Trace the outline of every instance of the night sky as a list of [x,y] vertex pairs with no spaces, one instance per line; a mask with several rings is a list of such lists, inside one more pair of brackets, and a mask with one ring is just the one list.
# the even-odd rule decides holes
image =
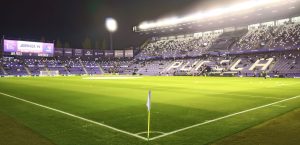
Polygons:
[[108,50],[109,35],[105,28],[105,17],[113,17],[118,21],[119,25],[118,31],[114,35],[114,49],[122,49],[131,46],[136,46],[142,43],[146,39],[131,31],[132,27],[146,20],[154,20],[163,17],[188,14],[196,10],[210,8],[216,5],[220,5],[229,1],[227,0],[1,0],[0,9],[0,35],[5,35],[6,38],[29,40],[39,40],[43,37],[48,41],[59,40],[63,42],[69,42],[71,47],[76,48],[81,48],[83,40],[88,37],[92,40],[92,46],[95,47],[97,41],[98,43],[98,47],[102,47],[103,41],[106,41],[107,48]]

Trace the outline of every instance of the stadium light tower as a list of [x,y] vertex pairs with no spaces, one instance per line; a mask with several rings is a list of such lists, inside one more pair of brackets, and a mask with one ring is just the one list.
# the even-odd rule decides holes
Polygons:
[[113,45],[112,34],[117,30],[118,24],[117,26],[117,21],[115,19],[111,18],[106,18],[106,29],[109,31],[110,35],[110,50],[113,50]]

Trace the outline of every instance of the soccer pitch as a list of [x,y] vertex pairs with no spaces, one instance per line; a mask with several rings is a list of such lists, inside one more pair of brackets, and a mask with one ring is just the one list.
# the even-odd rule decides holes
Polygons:
[[[22,78],[0,78],[0,112],[9,116],[14,120],[55,144],[62,145],[142,145],[147,143],[153,145],[177,145],[190,144],[194,145],[209,144],[271,119],[300,107],[300,79],[274,79],[252,78],[229,78],[207,77],[140,77],[135,79],[125,78],[119,79],[115,77],[102,79],[83,77],[24,77]],[[147,142],[147,113],[146,102],[149,88],[152,90],[151,131],[150,140]],[[6,143],[0,140],[0,144]]]

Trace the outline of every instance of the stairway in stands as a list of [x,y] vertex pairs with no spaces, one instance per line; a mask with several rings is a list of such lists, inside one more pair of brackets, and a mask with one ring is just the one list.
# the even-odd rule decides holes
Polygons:
[[64,68],[68,75],[71,75],[70,71],[65,65]]
[[24,66],[25,69],[28,75],[31,76],[32,74],[27,66]]
[[105,74],[105,73],[100,64],[98,62],[97,64],[98,66],[101,73],[101,74]]
[[85,67],[85,66],[80,59],[79,61],[86,75],[87,74],[88,75],[89,74]]
[[3,67],[1,66],[0,65],[0,69],[4,75],[7,75],[7,73]]

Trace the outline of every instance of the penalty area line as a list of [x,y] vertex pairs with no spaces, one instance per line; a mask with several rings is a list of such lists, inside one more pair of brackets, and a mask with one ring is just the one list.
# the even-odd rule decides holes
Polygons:
[[253,108],[239,112],[231,114],[221,117],[211,120],[207,121],[197,124],[183,128],[166,133],[162,135],[157,136],[149,139],[150,140],[154,140],[164,137],[180,132],[193,128],[207,124],[211,123],[228,118],[238,115],[242,114],[256,110],[264,108],[271,106],[276,105],[280,103],[296,99],[300,98],[300,95],[299,95],[297,96],[296,96],[289,98],[278,101],[268,104]]
[[114,127],[100,123],[95,121],[78,116],[70,113],[53,108],[43,105],[33,102],[23,99],[17,97],[1,92],[0,93],[1,95],[14,99],[31,104],[37,106],[38,106],[45,109],[52,110],[52,111],[60,113],[68,116],[82,120],[87,122],[101,126],[115,131],[118,132],[131,136],[147,141],[148,139],[146,138],[133,133],[128,132],[123,130],[118,129]]

